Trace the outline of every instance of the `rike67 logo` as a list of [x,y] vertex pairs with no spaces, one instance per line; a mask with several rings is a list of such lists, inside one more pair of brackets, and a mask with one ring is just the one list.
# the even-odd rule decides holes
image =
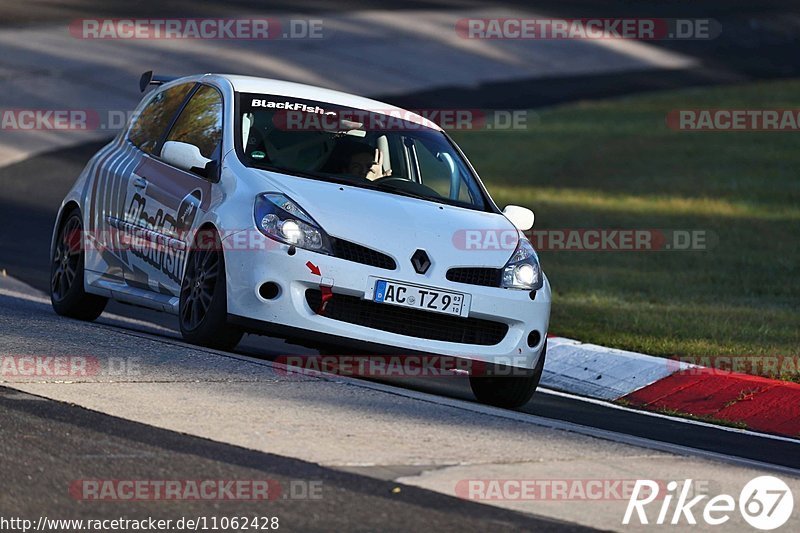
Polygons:
[[[697,518],[701,518],[706,524],[714,526],[725,524],[737,510],[748,524],[757,530],[773,530],[785,524],[791,516],[794,504],[793,495],[788,485],[778,478],[771,476],[760,476],[749,481],[740,492],[737,502],[732,495],[722,494],[713,497],[703,494],[690,498],[693,480],[685,479],[682,484],[671,480],[666,486],[666,494],[659,493],[663,485],[651,480],[637,480],[630,498],[622,521],[623,525],[629,525],[634,517],[641,524],[697,524]],[[651,513],[649,516],[645,507],[656,501],[660,503],[650,508]],[[658,512],[654,522],[652,513],[657,507]]]

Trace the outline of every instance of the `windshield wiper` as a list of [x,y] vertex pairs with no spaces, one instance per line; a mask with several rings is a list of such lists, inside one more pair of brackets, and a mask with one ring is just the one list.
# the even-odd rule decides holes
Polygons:
[[365,188],[382,191],[418,199],[436,202],[440,202],[441,200],[437,198],[418,193],[415,193],[402,188],[395,187],[382,183],[373,183],[365,184]]

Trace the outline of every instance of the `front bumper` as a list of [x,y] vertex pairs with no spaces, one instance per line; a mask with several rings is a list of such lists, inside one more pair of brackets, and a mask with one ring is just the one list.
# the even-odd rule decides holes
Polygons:
[[[526,291],[454,283],[445,279],[446,270],[451,266],[434,263],[425,276],[415,273],[410,261],[397,258],[397,270],[386,270],[297,248],[293,255],[289,254],[289,246],[247,232],[250,242],[245,246],[236,246],[236,234],[230,235],[223,241],[226,267],[228,312],[232,321],[247,328],[290,338],[294,340],[362,348],[378,352],[399,350],[411,353],[430,353],[530,369],[535,367],[544,344],[549,322],[551,294],[547,278],[533,301]],[[334,300],[338,294],[363,299],[370,291],[370,279],[375,277],[471,294],[470,318],[502,322],[508,326],[508,331],[498,344],[482,345],[434,340],[389,332],[331,318],[310,307],[306,299],[306,291],[310,289],[331,288]],[[268,300],[259,295],[259,287],[266,282],[274,282],[279,288],[278,296]],[[532,346],[528,345],[529,332],[536,330],[540,340]],[[318,276],[307,263],[319,269]],[[421,310],[414,312],[436,315]]]

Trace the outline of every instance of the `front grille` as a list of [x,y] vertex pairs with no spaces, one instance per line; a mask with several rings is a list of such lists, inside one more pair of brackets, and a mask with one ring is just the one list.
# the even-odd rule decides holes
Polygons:
[[385,269],[392,270],[396,270],[396,264],[393,258],[387,255],[377,251],[346,240],[341,239],[331,238],[331,242],[334,256],[346,260]]
[[[352,296],[336,294],[327,303],[323,315],[329,318],[387,332],[434,340],[458,343],[489,346],[499,344],[507,334],[508,324],[469,317],[465,318],[377,303]],[[322,298],[321,292],[316,289],[308,289],[305,296],[308,304],[314,312],[320,309]]]
[[452,268],[448,270],[446,276],[448,280],[455,282],[467,284],[494,287],[500,287],[502,279],[502,269],[490,268],[466,267],[462,268]]

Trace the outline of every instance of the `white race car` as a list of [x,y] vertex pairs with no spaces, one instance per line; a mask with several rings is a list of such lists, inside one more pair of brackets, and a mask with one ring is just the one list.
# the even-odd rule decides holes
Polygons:
[[373,353],[436,354],[478,364],[470,379],[478,400],[497,405],[518,406],[529,400],[539,382],[545,358],[551,291],[533,248],[522,232],[532,228],[533,212],[515,205],[499,210],[464,155],[440,127],[420,116],[384,103],[318,87],[254,77],[209,74],[170,79],[147,74],[142,75],[141,90],[154,86],[139,104],[128,127],[91,159],[61,204],[53,233],[51,300],[56,313],[85,320],[98,318],[109,298],[177,314],[183,337],[191,343],[231,350],[246,332],[263,333],[307,345]]

